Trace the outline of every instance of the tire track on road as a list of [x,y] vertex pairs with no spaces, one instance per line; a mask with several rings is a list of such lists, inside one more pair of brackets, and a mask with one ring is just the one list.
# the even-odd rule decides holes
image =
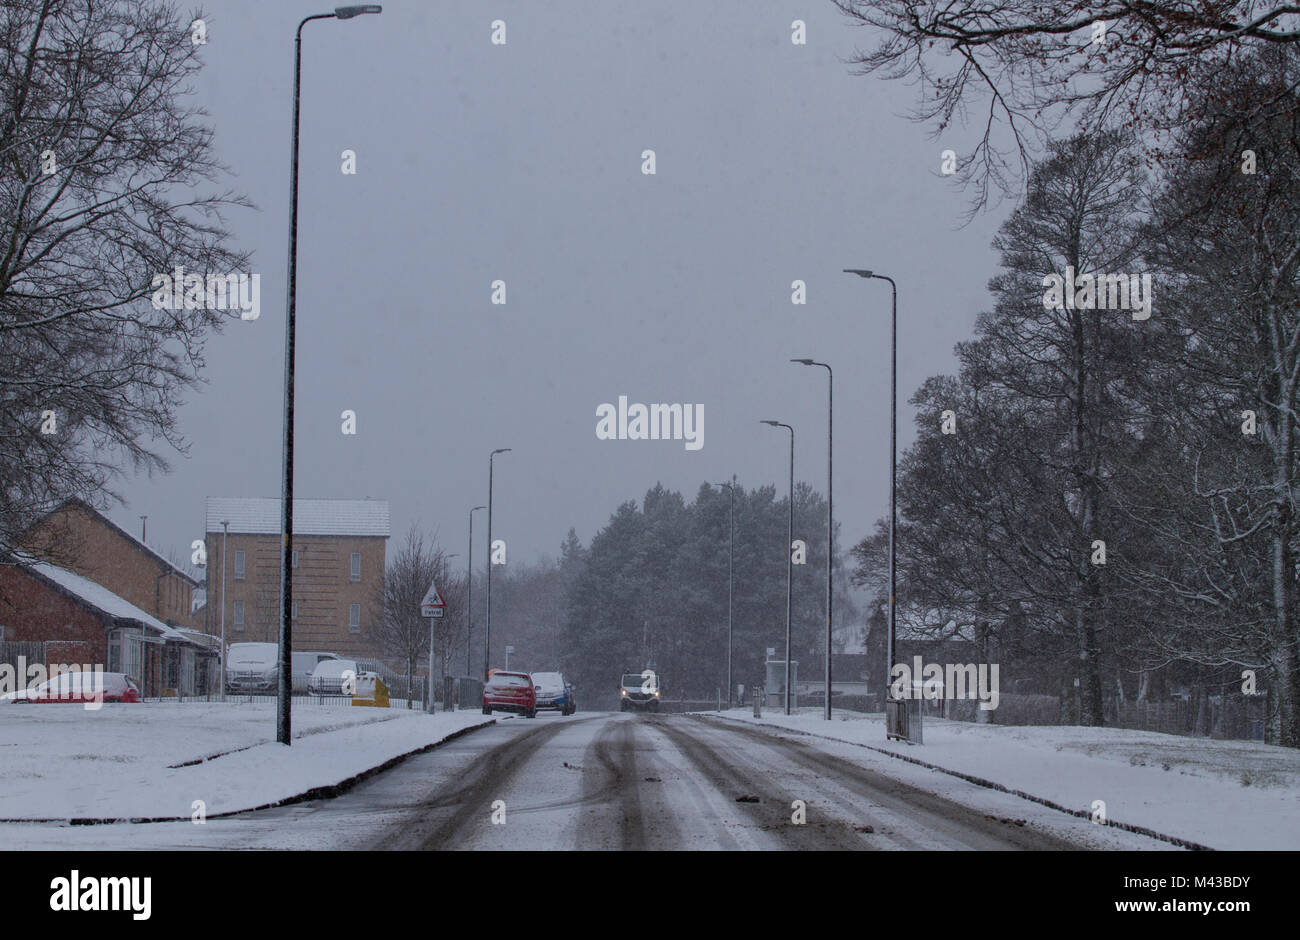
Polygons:
[[847,821],[830,822],[824,825],[797,825],[792,822],[788,790],[783,783],[770,783],[769,768],[754,765],[740,766],[721,753],[722,749],[700,740],[687,729],[681,718],[656,722],[656,726],[696,767],[703,778],[734,799],[739,795],[758,795],[758,803],[737,803],[737,822],[764,830],[781,842],[783,848],[802,850],[869,850],[877,848],[853,829]]
[[[437,850],[462,848],[468,840],[458,837],[466,830],[489,822],[492,801],[505,797],[520,769],[549,739],[578,722],[545,723],[532,730],[522,732],[475,758],[459,776],[460,784],[453,789],[438,791],[414,806],[412,817],[392,827],[372,843],[371,848],[405,850],[414,849]],[[430,825],[428,819],[443,816]],[[449,816],[442,812],[451,809]]]
[[[1005,822],[981,811],[931,793],[839,757],[824,753],[804,742],[741,725],[736,727],[729,723],[725,728],[760,744],[819,775],[829,775],[844,787],[894,813],[926,825],[933,830],[973,849],[1014,849],[1040,851],[1075,851],[1090,847],[1072,842],[1059,836]],[[690,719],[715,728],[721,727],[703,718]]]

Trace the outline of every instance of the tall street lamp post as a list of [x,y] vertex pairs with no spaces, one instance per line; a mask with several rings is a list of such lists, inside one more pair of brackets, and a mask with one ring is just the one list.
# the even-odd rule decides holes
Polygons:
[[320,19],[350,19],[359,15],[382,13],[382,6],[375,4],[336,7],[334,12],[311,15],[301,20],[296,30],[295,47],[290,188],[290,216],[286,303],[283,439],[283,472],[281,502],[281,552],[279,662],[277,706],[277,741],[288,746],[291,742],[292,636],[290,600],[292,594],[292,578],[290,560],[290,547],[292,536],[294,388],[294,373],[296,290],[296,250],[297,228],[301,47],[302,28],[307,22]]
[[862,269],[844,269],[844,273],[850,273],[866,279],[874,278],[888,281],[891,286],[892,303],[891,326],[891,404],[890,489],[889,560],[888,665],[885,689],[887,694],[891,682],[896,648],[896,547],[895,535],[897,513],[896,504],[896,482],[897,366],[897,286],[892,278]]
[[717,486],[726,487],[729,492],[729,544],[728,567],[728,624],[727,667],[728,707],[732,704],[732,696],[734,691],[732,665],[733,643],[733,638],[734,554],[734,474],[732,483],[722,482],[712,484]]
[[487,509],[488,515],[487,558],[487,572],[484,661],[483,677],[485,682],[488,678],[490,651],[492,580],[492,545],[493,523],[493,505],[494,457],[498,454],[510,452],[512,448],[500,448],[491,452],[489,460],[489,501]]
[[469,540],[467,552],[467,625],[466,650],[467,654],[465,676],[470,675],[472,658],[471,649],[472,627],[472,567],[473,515],[475,511],[485,510],[487,506],[476,506],[471,509],[469,515]]
[[225,622],[226,600],[226,564],[227,560],[226,547],[228,535],[228,520],[222,520],[223,531],[222,560],[221,609],[220,623],[221,627],[221,651],[219,680],[220,684],[219,701],[225,702],[226,674],[226,661],[227,655]]
[[794,429],[790,425],[772,420],[765,420],[761,422],[771,426],[787,428],[790,433],[790,476],[788,510],[788,534],[786,542],[787,572],[786,650],[785,668],[784,714],[790,715],[791,673],[791,626],[792,604],[792,566],[794,470]]
[[826,368],[828,375],[828,425],[827,548],[826,613],[826,653],[824,682],[825,686],[824,720],[831,720],[832,657],[833,553],[833,371],[828,364],[805,358],[790,360],[795,363]]

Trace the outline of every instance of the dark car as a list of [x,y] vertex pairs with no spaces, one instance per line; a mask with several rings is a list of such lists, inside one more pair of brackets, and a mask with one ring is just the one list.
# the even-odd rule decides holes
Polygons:
[[531,677],[525,673],[519,673],[499,671],[492,673],[484,687],[483,696],[483,713],[488,715],[497,710],[517,713],[529,718],[535,718],[537,713],[537,693]]

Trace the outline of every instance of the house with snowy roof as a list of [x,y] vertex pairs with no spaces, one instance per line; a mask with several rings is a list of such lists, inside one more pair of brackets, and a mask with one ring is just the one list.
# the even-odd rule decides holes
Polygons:
[[193,609],[194,593],[202,583],[187,571],[115,523],[88,503],[79,499],[68,499],[28,528],[19,542],[22,548],[36,556],[91,580],[168,625],[195,628],[201,626],[201,618]]
[[108,672],[122,672],[134,679],[145,696],[197,695],[215,691],[218,649],[191,628],[171,626],[90,578],[30,555],[13,554],[0,559],[0,639],[6,643],[39,644],[40,656],[47,668],[56,663],[100,665]]
[[[375,617],[374,600],[384,578],[390,523],[389,502],[376,499],[295,499],[291,561],[293,584],[291,610],[295,650],[329,652],[352,657],[377,657],[380,652],[374,639]],[[281,502],[280,498],[208,497],[205,506],[207,566],[205,631],[220,635],[223,609],[226,642],[275,642],[278,636],[281,559]]]

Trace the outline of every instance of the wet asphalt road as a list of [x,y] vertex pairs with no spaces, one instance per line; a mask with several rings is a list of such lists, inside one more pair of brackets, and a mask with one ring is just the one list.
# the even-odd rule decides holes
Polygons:
[[87,827],[24,827],[29,847],[375,850],[961,850],[1169,849],[1170,845],[1105,827],[847,744],[778,733],[738,722],[687,715],[583,713],[571,717],[505,718],[406,760],[337,797],[209,820],[205,826],[173,823]]

